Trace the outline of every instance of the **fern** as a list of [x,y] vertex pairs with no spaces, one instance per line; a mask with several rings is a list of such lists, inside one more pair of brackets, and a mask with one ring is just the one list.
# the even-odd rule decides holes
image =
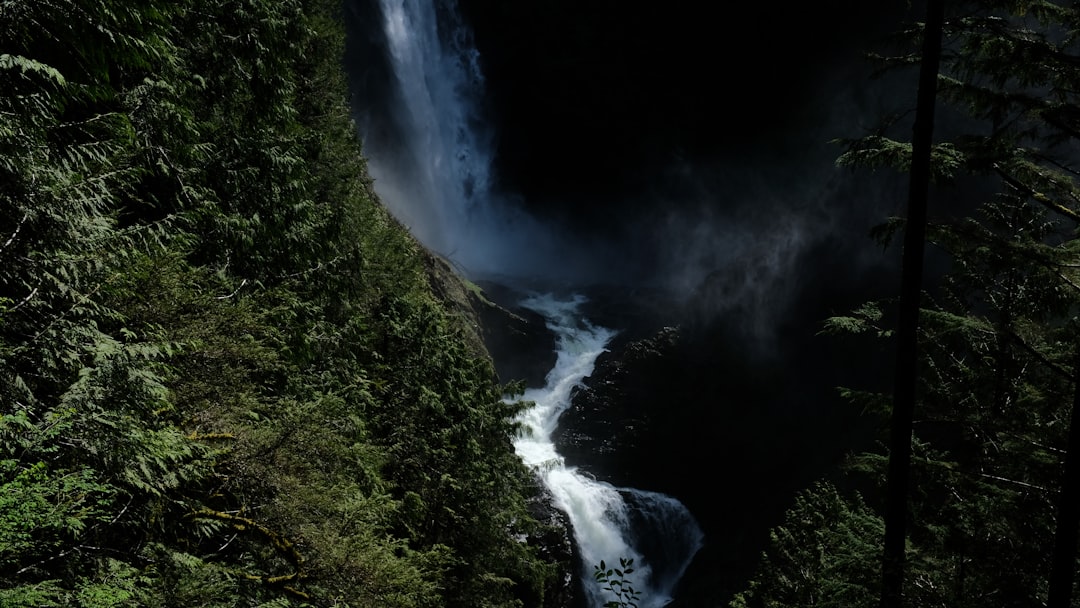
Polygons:
[[56,69],[48,65],[26,57],[8,54],[0,54],[0,70],[18,70],[23,77],[30,75],[38,76],[52,82],[58,89],[66,86],[67,82],[61,73]]

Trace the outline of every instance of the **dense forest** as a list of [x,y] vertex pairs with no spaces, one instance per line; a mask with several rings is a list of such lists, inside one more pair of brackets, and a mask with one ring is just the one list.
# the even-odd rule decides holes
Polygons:
[[[925,20],[896,33],[889,50],[872,55],[883,71],[909,70],[920,101],[887,118],[871,133],[842,142],[841,166],[909,173],[911,191],[908,212],[873,230],[884,246],[903,239],[906,290],[895,300],[874,301],[825,321],[823,332],[843,337],[856,349],[895,348],[897,363],[893,394],[854,383],[841,391],[857,408],[882,420],[881,449],[851,456],[841,473],[797,495],[782,525],[774,528],[756,576],[731,606],[953,606],[1072,606],[1080,500],[1080,431],[1074,424],[1080,374],[1080,282],[1077,231],[1080,214],[1080,11],[1074,3],[1035,0],[971,2],[928,0]],[[920,284],[923,249],[948,271]]]
[[410,607],[551,606],[567,568],[533,541],[550,530],[528,511],[537,489],[511,446],[516,408],[502,398],[516,387],[501,385],[465,308],[434,293],[469,292],[439,260],[429,257],[375,200],[350,112],[340,61],[345,41],[335,0],[15,0],[0,3],[0,471],[0,606],[331,606]]
[[[336,0],[5,0],[0,9],[0,606],[203,606],[472,607],[565,605],[566,565],[539,539],[560,533],[530,508],[540,490],[511,447],[518,405],[503,399],[518,387],[501,385],[466,304],[481,300],[444,263],[426,253],[376,200],[353,122],[341,65],[343,32]],[[913,210],[929,191],[929,212],[888,219],[872,233],[887,248],[903,242],[906,266],[921,266],[923,246],[947,272],[914,285],[915,296],[873,301],[823,321],[822,332],[859,350],[898,352],[895,395],[853,380],[840,394],[882,425],[881,449],[852,455],[841,471],[796,495],[746,588],[733,598],[683,596],[678,605],[965,607],[1073,606],[1080,504],[1080,431],[1073,424],[1080,397],[1080,7],[1046,0],[927,1],[945,12],[896,32],[895,45],[872,56],[884,72],[922,72],[919,107],[901,108],[870,133],[841,140],[840,166],[910,175]],[[886,537],[899,538],[899,556],[881,551]]]

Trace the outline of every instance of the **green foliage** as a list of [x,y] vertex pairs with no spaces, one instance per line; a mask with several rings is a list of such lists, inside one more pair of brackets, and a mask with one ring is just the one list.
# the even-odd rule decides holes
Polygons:
[[430,294],[422,249],[375,200],[349,112],[340,61],[344,41],[336,3],[322,0],[86,2],[0,2],[0,30],[8,44],[0,58],[0,395],[0,602],[3,606],[330,606],[415,607],[540,605],[556,571],[525,541],[538,525],[524,510],[529,476],[512,451],[513,415],[473,335]]
[[[471,562],[456,561],[446,577],[456,598],[465,599],[465,605],[479,597],[501,598],[499,602],[511,602],[516,588],[506,564],[536,564],[532,548],[507,538],[507,530],[516,535],[527,534],[533,525],[515,497],[525,492],[528,474],[513,453],[511,441],[516,428],[512,420],[521,406],[505,402],[490,362],[475,357],[460,332],[438,303],[423,295],[387,302],[378,310],[382,331],[363,344],[372,360],[370,366],[374,399],[368,419],[387,455],[386,476],[396,484],[395,496],[402,501],[404,526],[400,531],[421,547],[466,547],[474,557]],[[536,594],[547,572],[535,570],[529,585]]]
[[88,522],[97,519],[106,512],[112,497],[111,488],[95,480],[95,472],[88,468],[70,472],[50,470],[46,462],[38,462],[26,467],[20,467],[18,460],[0,460],[0,479],[4,480],[0,487],[0,564],[6,568],[14,566],[29,555],[35,555],[41,559],[79,536],[86,528]]
[[[839,156],[836,162],[838,166],[844,167],[878,169],[889,168],[901,171],[909,171],[911,159],[911,144],[894,140],[880,135],[872,135],[856,140],[837,140],[833,142],[847,145],[847,151]],[[952,144],[947,142],[934,145],[931,151],[931,173],[933,181],[944,181],[956,176],[965,164],[965,156]]]
[[879,569],[880,538],[884,530],[881,518],[865,505],[858,494],[846,499],[832,484],[820,482],[796,496],[794,504],[785,515],[784,522],[770,532],[769,543],[763,555],[755,577],[744,592],[738,594],[730,604],[734,608],[804,606],[846,608],[852,606],[870,606],[877,596]]
[[821,333],[829,335],[842,334],[859,334],[870,333],[879,338],[886,338],[892,336],[892,330],[885,327],[882,321],[884,314],[881,303],[875,302],[870,302],[859,306],[850,315],[842,316],[836,316],[826,319]]
[[[1045,604],[1058,491],[1074,399],[1080,305],[1076,229],[1080,216],[1080,182],[1073,167],[1080,112],[1076,6],[1034,0],[953,4],[947,20],[939,99],[971,117],[935,148],[936,179],[975,187],[964,192],[998,192],[980,199],[977,210],[965,217],[933,219],[927,236],[950,262],[948,274],[924,293],[919,329],[920,369],[919,395],[912,447],[909,538],[905,604],[911,606],[1025,606]],[[774,536],[759,573],[735,605],[808,605],[845,596],[840,585],[857,581],[866,597],[847,597],[847,605],[867,605],[873,597],[874,572],[830,572],[829,559],[807,552],[808,547],[830,546],[822,537],[857,520],[863,541],[854,542],[850,536],[836,546],[876,567],[879,561],[873,511],[820,498],[826,491],[819,487],[810,491],[822,505],[807,505],[802,498]],[[900,137],[897,120],[865,137],[848,141],[840,165],[906,170],[909,147]],[[880,302],[828,320],[823,333],[889,339],[890,302]],[[879,450],[852,456],[845,471],[872,496],[882,487],[889,455]],[[843,389],[843,396],[866,411],[887,414],[889,397],[870,390]],[[882,61],[896,67],[911,66],[913,55],[909,47]],[[904,222],[895,218],[876,232],[887,243]],[[922,29],[916,25],[899,37],[917,45]]]
[[620,568],[609,568],[602,559],[598,565],[594,565],[594,579],[600,585],[602,590],[612,594],[615,598],[602,604],[606,608],[637,608],[641,599],[641,592],[634,588],[629,575],[634,572],[633,559],[620,557]]

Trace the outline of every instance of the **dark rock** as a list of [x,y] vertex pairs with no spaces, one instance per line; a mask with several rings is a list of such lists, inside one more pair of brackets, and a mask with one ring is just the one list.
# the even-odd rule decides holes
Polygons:
[[521,294],[510,288],[494,283],[481,283],[474,304],[484,342],[495,363],[497,373],[502,382],[523,381],[527,387],[539,387],[545,384],[547,374],[554,366],[556,358],[555,336],[547,327],[544,318],[535,312],[520,306]]
[[542,316],[518,305],[521,295],[507,287],[492,283],[485,283],[483,287],[464,278],[443,258],[429,252],[424,259],[430,287],[436,296],[451,315],[459,320],[476,355],[492,360],[500,382],[506,383],[521,380],[528,386],[543,386],[547,374],[554,365],[556,357],[554,336],[548,329]]
[[562,608],[575,605],[577,594],[574,569],[577,562],[576,546],[573,540],[571,523],[567,515],[554,506],[554,499],[541,481],[537,478],[534,492],[527,505],[528,512],[540,525],[538,531],[526,540],[529,544],[538,548],[539,555],[546,561],[557,565],[558,570],[549,587],[544,590],[543,608]]
[[659,380],[669,375],[669,356],[679,339],[679,330],[673,327],[664,327],[650,337],[628,342],[618,351],[610,351],[598,358],[593,374],[586,381],[584,386],[575,391],[571,407],[562,416],[554,438],[558,450],[568,462],[616,485],[638,487],[631,471],[622,465],[627,455],[641,449],[647,430],[655,426],[654,420],[662,413],[650,402],[642,398],[653,394],[652,388]]

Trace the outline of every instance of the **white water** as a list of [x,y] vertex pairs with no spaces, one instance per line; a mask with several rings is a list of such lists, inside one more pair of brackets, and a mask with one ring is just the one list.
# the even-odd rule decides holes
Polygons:
[[387,61],[394,77],[390,116],[359,113],[367,131],[390,124],[397,126],[393,137],[374,137],[364,141],[366,159],[379,197],[393,213],[426,247],[449,259],[472,279],[512,276],[566,280],[603,273],[613,274],[601,257],[606,245],[595,239],[590,242],[569,240],[562,230],[525,212],[515,195],[496,193],[492,183],[493,151],[491,126],[480,116],[479,103],[483,98],[484,81],[470,31],[459,18],[455,0],[379,0]]
[[[607,276],[614,272],[597,254],[596,243],[569,242],[556,227],[542,224],[491,190],[491,145],[475,107],[484,86],[471,36],[458,17],[455,0],[378,0],[386,43],[386,55],[395,79],[392,116],[367,116],[366,121],[389,121],[398,126],[397,139],[378,138],[365,144],[365,155],[380,198],[423,244],[453,261],[470,277],[503,276],[573,280],[576,276],[595,276],[597,264]],[[669,602],[672,590],[702,542],[701,531],[683,505],[669,496],[627,488],[617,488],[567,467],[550,441],[560,413],[569,406],[571,391],[588,373],[614,332],[588,324],[577,312],[581,299],[561,300],[538,296],[525,303],[545,316],[559,337],[558,360],[545,388],[530,388],[523,397],[537,405],[523,414],[523,422],[533,433],[516,441],[517,453],[537,471],[571,521],[582,562],[581,576],[591,605],[599,606],[609,599],[593,581],[593,567],[601,561],[617,566],[621,557],[635,559],[635,572],[629,577],[642,594],[641,608],[656,608]]]
[[[394,212],[423,243],[445,255],[453,255],[471,235],[470,215],[478,217],[484,215],[477,207],[487,204],[491,161],[488,152],[490,145],[468,126],[476,120],[470,115],[471,104],[466,101],[482,88],[482,76],[464,28],[457,22],[441,29],[431,0],[380,0],[389,55],[402,101],[403,144],[413,156],[404,168],[399,161],[387,166],[378,150],[370,157],[370,168],[381,195],[393,205]],[[456,10],[445,13],[452,18]]]
[[[581,574],[590,605],[599,606],[612,599],[593,579],[593,568],[602,561],[616,565],[624,558],[634,559],[635,572],[627,577],[641,593],[641,608],[655,608],[669,603],[675,585],[703,542],[703,535],[692,516],[679,501],[663,494],[613,486],[584,474],[574,467],[568,467],[556,451],[552,438],[561,413],[570,406],[573,389],[592,372],[596,360],[616,332],[592,325],[577,310],[584,300],[579,296],[563,301],[550,296],[534,296],[521,304],[545,316],[549,328],[557,335],[557,360],[543,388],[528,388],[521,399],[536,403],[519,417],[526,430],[515,442],[515,448],[526,464],[534,469],[554,496],[556,505],[569,516],[582,562]],[[635,539],[651,537],[659,548],[646,556]]]

